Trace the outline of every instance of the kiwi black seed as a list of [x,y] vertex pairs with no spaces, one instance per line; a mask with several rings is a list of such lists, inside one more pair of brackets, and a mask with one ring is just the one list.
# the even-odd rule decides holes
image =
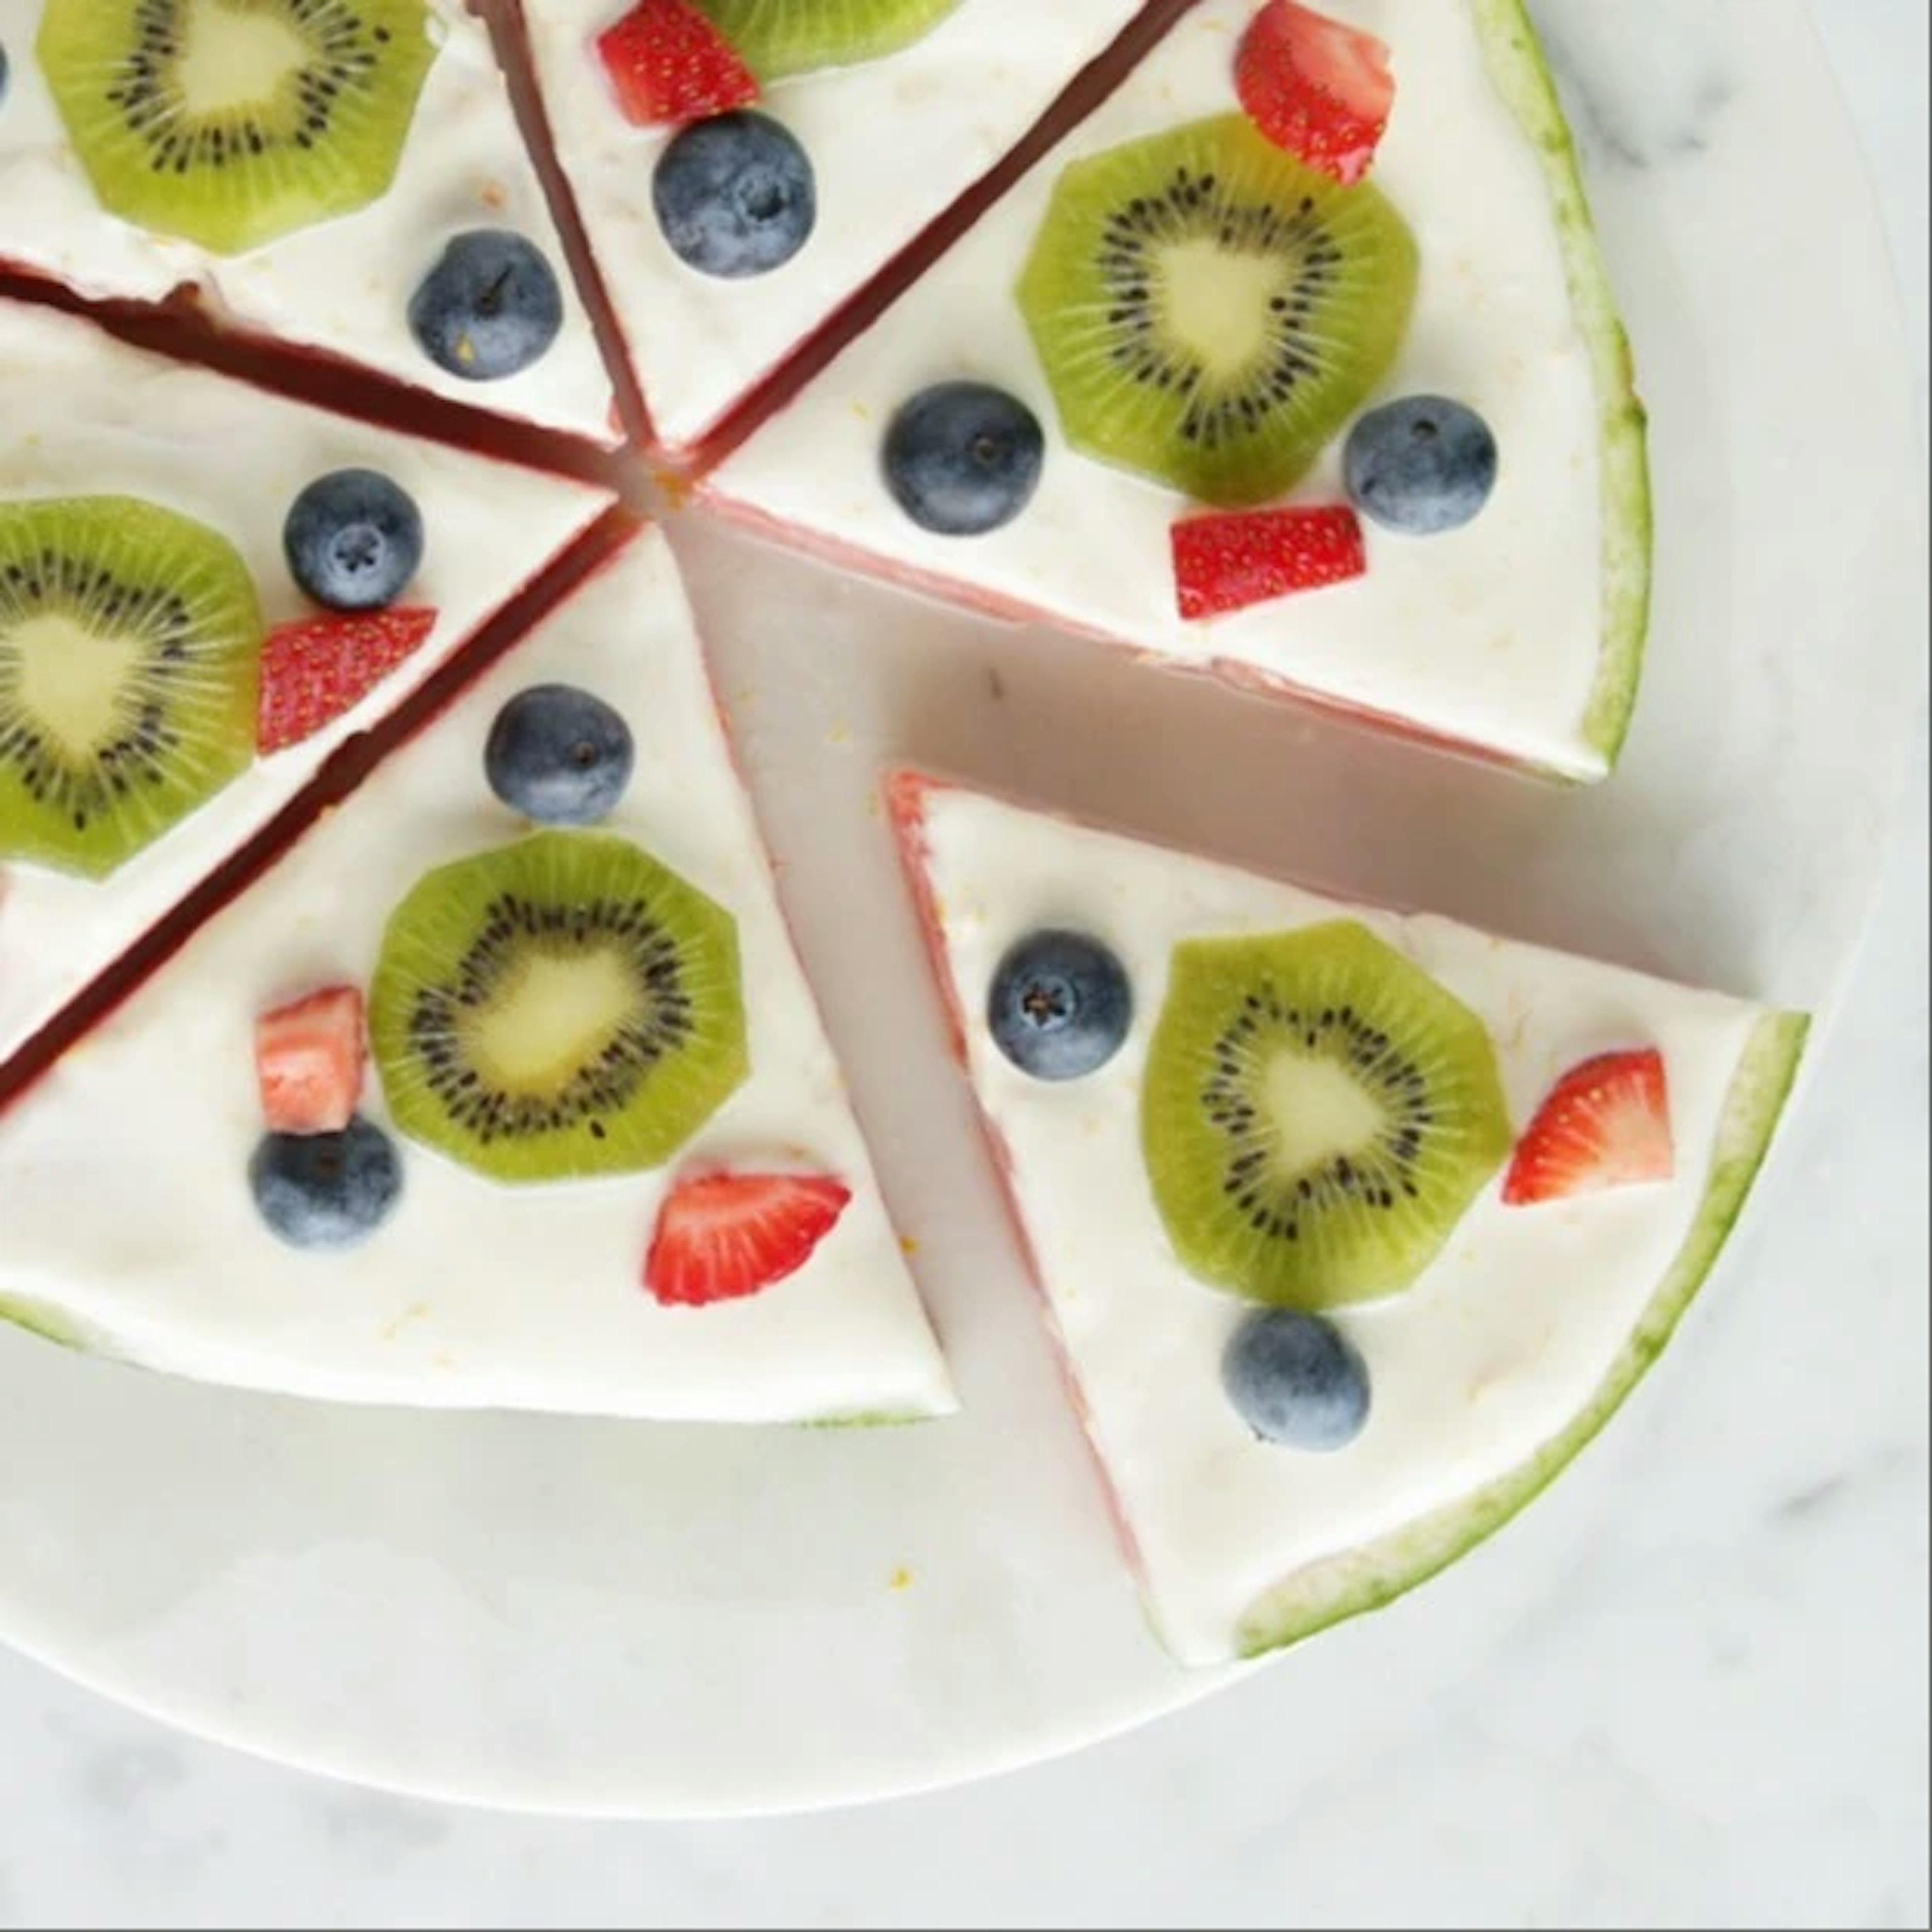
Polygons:
[[0,502],[0,858],[16,858],[98,878],[110,874],[238,777],[254,757],[263,624],[253,582],[242,557],[220,534],[178,514],[134,499],[102,497]]
[[389,188],[436,50],[425,0],[47,0],[37,44],[40,63],[75,150],[104,205],[136,225],[228,254],[256,249],[292,230],[364,207]]
[[1237,508],[1274,500],[1298,483],[1390,370],[1407,332],[1418,278],[1415,244],[1394,207],[1374,185],[1344,186],[1273,146],[1239,115],[1192,124],[1074,164],[1060,177],[1018,292],[1070,442],[1086,453],[1145,472],[1206,504]]
[[389,924],[371,997],[371,1040],[391,1113],[402,1132],[496,1180],[524,1184],[637,1172],[661,1166],[688,1142],[747,1076],[748,1060],[736,925],[730,915],[650,855],[618,837],[553,831],[430,874],[407,898]]
[[1344,922],[1258,938],[1189,942],[1176,950],[1167,1002],[1153,1042],[1143,1096],[1143,1146],[1158,1206],[1180,1260],[1203,1280],[1252,1299],[1314,1312],[1401,1291],[1420,1276],[1510,1152],[1514,1142],[1493,1045],[1481,1021],[1446,989],[1359,922]]

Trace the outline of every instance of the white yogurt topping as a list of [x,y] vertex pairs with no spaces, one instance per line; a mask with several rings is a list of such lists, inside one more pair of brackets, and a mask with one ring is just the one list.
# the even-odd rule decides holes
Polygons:
[[[328,1399],[746,1423],[944,1414],[954,1406],[948,1382],[777,902],[748,801],[735,776],[669,546],[648,532],[413,745],[397,754],[0,1126],[0,1290],[51,1304],[151,1366],[200,1378]],[[644,845],[729,910],[739,922],[753,1075],[666,1171],[591,1184],[505,1189],[405,1142],[405,1193],[394,1218],[362,1249],[339,1257],[295,1252],[270,1236],[251,1204],[245,1169],[261,1130],[251,1046],[256,1014],[320,986],[370,983],[389,915],[425,872],[516,840],[526,829],[487,786],[483,748],[496,712],[519,691],[550,681],[580,686],[618,707],[636,735],[637,776],[607,830]],[[657,1210],[676,1174],[707,1163],[834,1174],[854,1195],[841,1221],[801,1272],[753,1299],[702,1310],[662,1309],[641,1286]],[[366,1112],[385,1118],[374,1070]]]
[[[1140,1547],[1150,1609],[1178,1654],[1202,1663],[1231,1656],[1244,1613],[1302,1566],[1361,1546],[1473,1492],[1527,1460],[1588,1403],[1675,1258],[1700,1210],[1730,1087],[1760,1014],[1747,1005],[1490,937],[1444,920],[1364,911],[1268,880],[958,791],[933,794],[927,830],[947,962],[966,1019],[971,1076],[982,1108],[1011,1151],[1015,1197],[1090,1414],[1094,1438]],[[1528,1210],[1504,1208],[1499,1177],[1468,1214],[1442,1257],[1408,1292],[1339,1318],[1368,1363],[1376,1406],[1368,1432],[1350,1451],[1328,1458],[1263,1446],[1242,1425],[1221,1390],[1220,1361],[1246,1305],[1198,1283],[1178,1262],[1155,1207],[1142,1156],[1138,1097],[1175,944],[1186,939],[1284,931],[1340,918],[1358,919],[1412,958],[1478,1014],[1494,1035],[1514,1124],[1523,1130],[1563,1072],[1595,1053],[1656,1046],[1666,1058],[1679,1167],[1676,1181]],[[1119,952],[1134,989],[1137,1021],[1126,1048],[1096,1077],[1061,1088],[1034,1082],[1009,1064],[978,1020],[999,961],[1013,942],[1044,926],[1089,931]]]
[[850,68],[821,70],[778,82],[760,107],[796,135],[814,166],[819,224],[806,249],[776,273],[739,282],[709,278],[685,266],[667,244],[652,207],[652,174],[674,130],[636,128],[624,118],[595,50],[596,37],[623,14],[619,0],[530,0],[525,7],[533,56],[556,146],[663,444],[675,450],[696,442],[753,386],[1010,152],[1082,67],[1099,56],[1142,10],[1142,0],[966,0],[928,34],[900,52]]
[[90,324],[36,308],[0,302],[0,500],[122,494],[147,499],[205,523],[228,538],[250,568],[269,626],[315,614],[289,574],[281,542],[286,513],[300,490],[317,476],[348,466],[384,472],[414,497],[426,525],[425,562],[403,602],[436,609],[440,621],[422,648],[360,705],[307,742],[267,758],[102,883],[0,860],[0,1062],[16,1050],[284,806],[346,740],[386,716],[608,505],[608,497],[587,487],[366,425],[121,345]]
[[[1381,34],[1393,47],[1400,92],[1375,177],[1412,226],[1424,258],[1419,307],[1388,394],[1442,392],[1478,409],[1497,433],[1504,460],[1499,488],[1481,517],[1458,534],[1420,540],[1370,529],[1367,577],[1201,625],[1178,617],[1168,532],[1189,506],[1174,491],[1074,453],[1059,434],[1053,400],[1012,292],[1061,172],[1070,162],[1200,118],[1238,110],[1232,62],[1252,0],[1210,0],[1183,22],[1115,98],[1027,178],[925,280],[716,473],[715,497],[904,571],[946,579],[1186,665],[1264,672],[1340,703],[1376,710],[1507,758],[1583,778],[1601,778],[1605,764],[1582,730],[1598,670],[1603,605],[1598,405],[1588,346],[1573,315],[1549,190],[1536,156],[1489,78],[1470,0],[1324,0],[1324,10]],[[1024,399],[1048,428],[1049,455],[1040,493],[1018,520],[993,536],[962,542],[924,532],[901,512],[880,480],[880,444],[897,408],[928,384],[963,376],[990,380]],[[1339,445],[1297,494],[1310,502],[1343,500]]]
[[[440,51],[427,76],[393,184],[380,200],[352,214],[303,229],[245,255],[224,257],[130,225],[104,208],[70,142],[33,52],[45,0],[0,0],[0,38],[11,62],[7,98],[0,105],[0,259],[56,278],[88,298],[154,302],[184,284],[198,284],[213,307],[250,332],[340,356],[415,386],[479,408],[610,445],[614,440],[610,380],[511,108],[486,29],[455,0],[428,0]],[[515,230],[540,248],[556,272],[566,303],[564,329],[547,354],[525,372],[499,382],[473,382],[444,371],[422,352],[407,325],[410,298],[452,235],[468,229],[495,226]]]

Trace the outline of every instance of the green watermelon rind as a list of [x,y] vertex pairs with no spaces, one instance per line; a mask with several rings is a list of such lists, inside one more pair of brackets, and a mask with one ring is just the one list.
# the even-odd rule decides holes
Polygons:
[[60,1310],[39,1301],[12,1295],[0,1294],[0,1324],[6,1324],[74,1353],[116,1359],[118,1352],[103,1338]]
[[1596,1393],[1564,1430],[1526,1461],[1489,1485],[1374,1543],[1305,1568],[1262,1596],[1240,1620],[1238,1653],[1251,1659],[1292,1646],[1336,1624],[1385,1606],[1431,1579],[1502,1528],[1539,1496],[1598,1436],[1666,1348],[1706,1280],[1744,1208],[1795,1084],[1808,1040],[1811,1022],[1801,1016],[1774,1014],[1760,1022],[1749,1040],[1726,1101],[1709,1182],[1698,1215],[1681,1251]]
[[922,1426],[940,1418],[928,1411],[880,1411],[835,1414],[802,1421],[794,1426],[811,1432],[856,1434],[880,1431],[908,1430]]
[[1522,0],[1472,0],[1492,81],[1536,150],[1550,188],[1574,311],[1589,347],[1600,407],[1604,520],[1604,607],[1600,665],[1581,726],[1584,742],[1613,770],[1625,746],[1638,703],[1651,620],[1655,526],[1646,410],[1638,393],[1632,352],[1589,203],[1574,135],[1538,34]]

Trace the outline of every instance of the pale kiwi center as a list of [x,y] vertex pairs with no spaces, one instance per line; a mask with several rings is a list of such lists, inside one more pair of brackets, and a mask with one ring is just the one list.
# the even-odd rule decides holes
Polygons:
[[478,1007],[461,1013],[458,1028],[468,1058],[491,1085],[511,1095],[543,1098],[554,1092],[560,1074],[597,1064],[638,1008],[639,990],[633,964],[621,949],[614,945],[560,953],[534,952]]
[[314,50],[284,14],[229,0],[202,0],[190,10],[190,22],[177,74],[177,83],[188,111],[198,116],[215,116],[271,99],[313,58]]
[[62,614],[46,612],[25,620],[0,640],[20,660],[16,688],[20,706],[67,751],[80,758],[117,734],[121,722],[123,692],[144,657],[144,642],[138,635],[93,631]]
[[1376,1146],[1387,1124],[1383,1111],[1342,1066],[1328,1058],[1307,1059],[1285,1051],[1273,1055],[1266,1070],[1264,1086],[1264,1105],[1274,1131],[1274,1157],[1277,1172],[1292,1177],[1329,1165],[1337,1157],[1361,1156]]
[[1156,290],[1160,333],[1171,346],[1180,349],[1220,382],[1237,382],[1257,361],[1273,352],[1271,301],[1281,292],[1286,276],[1279,255],[1232,251],[1210,236],[1175,241],[1161,247],[1158,254]]

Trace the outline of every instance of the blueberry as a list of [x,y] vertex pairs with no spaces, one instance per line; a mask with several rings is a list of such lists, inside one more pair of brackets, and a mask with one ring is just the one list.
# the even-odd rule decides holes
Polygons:
[[486,771],[491,788],[502,802],[535,821],[550,826],[580,826],[596,824],[608,816],[623,794],[634,769],[634,747],[632,734],[622,717],[602,700],[572,687],[550,684],[526,690],[505,706],[494,722],[485,751]]
[[815,228],[818,210],[815,176],[810,160],[794,136],[777,122],[762,115],[740,112],[694,123],[675,137],[658,162],[652,186],[657,218],[671,248],[687,266],[721,279],[746,279],[770,273],[789,262],[806,244]]
[[400,1198],[404,1180],[400,1157],[390,1137],[368,1120],[358,1118],[341,1134],[306,1137],[273,1134],[262,1140],[250,1164],[250,1180],[256,1206],[271,1230],[290,1246],[309,1250],[340,1250],[359,1244],[386,1220]]
[[412,297],[409,314],[411,328],[424,352],[441,368],[460,378],[485,382],[515,376],[539,360],[550,348],[563,326],[563,296],[556,274],[542,253],[524,236],[507,230],[482,230],[465,232],[454,237]]
[[388,477],[367,470],[346,470],[322,476],[305,488],[292,506],[284,525],[284,547],[290,570],[304,592],[326,608],[348,613],[386,608],[400,596],[420,568],[424,550],[424,527],[418,507],[409,495]]
[[6,96],[10,71],[8,58],[4,44],[0,44],[0,104],[4,104]]
[[963,380],[939,385],[916,395],[898,412],[887,436],[884,454],[886,480],[900,507],[920,527],[944,536],[970,537],[988,534],[1011,522],[1025,509],[1037,489],[1044,464],[1046,444],[1040,421],[1022,402],[995,387]]
[[1132,992],[1124,968],[1112,952],[1089,937],[1068,932],[1046,931],[1030,935],[1010,950],[995,975],[989,1000],[988,1024],[1000,1049],[1022,1071],[1042,1082],[1063,1082],[1081,1079],[1103,1067],[1120,1051],[1132,1027],[1133,1009]]
[[1228,1345],[1222,1363],[1223,1386],[1234,1408],[1257,1436],[1271,1444],[1310,1452],[1330,1454],[1347,1448],[1360,1437],[1370,1418],[1371,1396],[1367,1369],[1360,1354],[1331,1322],[1288,1310],[1270,1310],[1257,1313],[1244,1323]]
[[1472,522],[1487,503],[1497,481],[1500,458],[1495,437],[1484,419],[1462,404],[1439,397],[1420,396],[1400,400],[1362,417],[1349,436],[1345,458],[1348,491],[1358,508],[1377,523],[1405,535],[1430,536],[1453,531]]

